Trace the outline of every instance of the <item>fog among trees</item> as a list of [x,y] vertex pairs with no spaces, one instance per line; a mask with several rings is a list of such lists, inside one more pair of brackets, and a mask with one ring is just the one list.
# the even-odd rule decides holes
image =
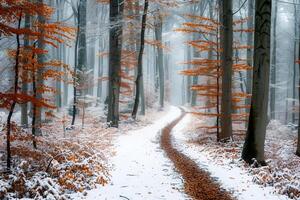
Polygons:
[[300,47],[300,0],[109,0],[0,0],[0,192],[0,199],[199,199],[203,200],[216,199],[300,199],[300,132],[299,91]]

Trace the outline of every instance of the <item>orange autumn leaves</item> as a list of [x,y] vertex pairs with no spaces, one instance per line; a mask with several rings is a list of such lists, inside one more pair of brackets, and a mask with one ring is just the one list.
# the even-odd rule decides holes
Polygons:
[[[175,31],[190,34],[202,36],[202,37],[184,42],[196,52],[203,55],[202,56],[193,58],[182,63],[181,64],[193,66],[180,72],[181,75],[196,77],[201,77],[201,81],[198,83],[190,86],[190,89],[196,93],[198,99],[203,99],[204,105],[196,106],[194,108],[193,114],[203,117],[217,118],[221,116],[219,107],[222,94],[221,85],[222,87],[221,78],[223,74],[221,66],[221,54],[223,50],[220,44],[220,28],[221,24],[216,20],[201,16],[191,15],[185,15],[188,22],[183,23],[181,28],[174,29]],[[245,105],[245,99],[250,97],[251,95],[238,90],[236,85],[240,85],[233,76],[234,88],[232,95],[232,107],[235,112],[231,115],[236,124],[245,121],[247,117],[245,110],[250,105]],[[238,74],[246,70],[252,70],[251,66],[247,65],[247,60],[239,57],[233,57],[233,73]],[[234,30],[232,31],[243,33],[252,32],[252,30],[235,27],[248,21],[247,17],[245,19],[241,19],[233,21]],[[253,47],[244,45],[243,45],[241,41],[234,41],[233,48],[234,52],[243,51]],[[208,132],[215,132],[219,125],[213,123],[211,126],[198,127]]]
[[[39,48],[37,46],[37,41],[38,41],[58,49],[58,44],[73,40],[75,29],[60,22],[47,22],[51,17],[55,10],[45,4],[33,3],[24,0],[0,0],[0,32],[1,36],[12,37],[19,36],[21,39],[21,43],[18,49],[8,49],[7,54],[13,64],[15,57],[19,58],[18,71],[19,69],[18,78],[19,80],[18,85],[21,83],[31,83],[35,81],[34,78],[39,69],[43,69],[41,74],[39,74],[43,80],[53,79],[54,80],[63,80],[60,78],[64,75],[62,71],[71,72],[68,66],[57,60],[50,60],[43,62],[37,60],[38,55],[44,55],[48,54],[48,50]],[[16,94],[10,89],[0,92],[1,101],[0,102],[0,107],[7,108],[14,102],[21,104],[30,102],[39,107],[46,107],[50,109],[55,108],[50,99],[43,98],[37,99],[31,92],[25,93],[20,91],[20,86],[18,86]],[[43,84],[36,88],[38,93],[52,93],[56,92],[54,88]],[[30,18],[30,27],[17,27],[17,22],[25,20],[25,17]],[[37,19],[39,17],[43,17],[46,21],[45,23],[39,23]],[[23,45],[26,39],[30,45]],[[58,68],[63,68],[66,70],[61,70]]]

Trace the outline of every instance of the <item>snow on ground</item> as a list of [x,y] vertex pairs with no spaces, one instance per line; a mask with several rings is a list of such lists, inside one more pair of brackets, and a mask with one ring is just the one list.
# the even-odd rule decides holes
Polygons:
[[125,199],[136,200],[145,199],[149,200],[170,199],[178,200],[183,199],[190,199],[183,193],[183,182],[178,174],[174,171],[174,167],[170,160],[166,158],[163,151],[160,147],[159,141],[160,131],[164,126],[180,115],[180,110],[172,106],[166,115],[158,118],[153,124],[139,130],[131,131],[119,137],[116,143],[116,156],[112,158],[113,170],[111,173],[111,183],[105,186],[89,191],[85,194],[79,193],[71,197],[78,199],[93,199],[112,200]]
[[[147,109],[147,116],[141,116],[135,121],[126,116],[122,116],[119,129],[113,128],[107,128],[103,105],[99,105],[96,107],[90,107],[86,109],[84,127],[82,127],[82,111],[76,119],[75,129],[64,131],[63,127],[69,127],[71,118],[67,114],[68,110],[63,110],[59,112],[53,112],[54,117],[47,123],[43,124],[43,137],[37,137],[38,150],[35,150],[32,146],[32,139],[30,130],[22,129],[16,125],[16,129],[13,133],[12,147],[13,157],[13,165],[12,172],[9,176],[5,171],[6,158],[5,143],[5,132],[0,132],[0,199],[16,199],[23,198],[46,199],[67,199],[70,194],[76,192],[84,192],[91,189],[100,188],[110,180],[111,159],[115,154],[114,144],[116,139],[130,131],[140,129],[150,124],[156,119],[160,119],[167,111],[157,111],[157,108]],[[6,115],[4,112],[0,112],[0,128],[2,128]],[[20,114],[16,112],[13,119]]]
[[[218,181],[224,189],[233,193],[234,196],[241,200],[283,200],[288,199],[287,197],[279,194],[274,194],[274,188],[270,187],[266,187],[257,184],[253,182],[254,176],[250,175],[248,170],[241,166],[243,161],[238,161],[238,159],[232,159],[231,155],[227,158],[223,155],[221,160],[215,160],[215,156],[211,151],[207,151],[209,148],[209,146],[202,146],[198,144],[190,142],[191,138],[191,135],[187,134],[187,127],[191,126],[191,121],[196,120],[188,113],[183,119],[173,130],[172,134],[174,138],[173,143],[177,148],[196,162],[197,162],[200,167],[206,170],[211,173],[212,177]],[[210,145],[208,140],[209,143],[205,145]]]

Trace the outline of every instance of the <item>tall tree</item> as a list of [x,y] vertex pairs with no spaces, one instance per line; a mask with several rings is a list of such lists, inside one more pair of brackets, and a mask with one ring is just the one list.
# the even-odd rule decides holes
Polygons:
[[[298,115],[298,136],[297,145],[296,156],[297,154],[300,158],[300,108],[298,111],[299,115],[298,113],[299,117]],[[300,101],[300,86],[299,88],[300,84],[300,76],[297,78],[299,79],[298,86],[299,97],[298,97],[299,99],[299,103]],[[298,54],[299,54],[298,59],[300,61],[300,44],[299,42],[299,46],[298,49],[299,47]],[[300,62],[299,63],[299,73],[300,71]]]
[[[296,94],[298,82],[296,79],[297,75],[297,64],[299,67],[299,63],[295,62],[294,61],[293,70],[293,81],[292,83],[293,87],[292,92],[293,98],[292,105],[293,109],[292,116],[292,123],[295,123],[296,119],[296,114],[295,110],[296,102]],[[298,0],[294,0],[294,37],[295,38],[294,45],[294,60],[296,60],[298,59],[297,50],[297,40],[299,37],[298,30],[299,32],[298,17],[297,6]]]
[[[25,103],[21,104],[21,125],[24,127],[28,127],[28,103]],[[25,29],[30,29],[30,20],[31,18],[29,14],[26,14],[25,17]],[[25,80],[23,83],[22,81],[22,86],[21,91],[22,89],[22,93],[27,93],[28,91],[28,84]],[[28,48],[30,43],[29,39],[29,35],[25,35],[24,40],[24,48],[26,49]],[[29,76],[26,70],[23,70],[22,74],[24,78]]]
[[110,14],[109,18],[110,22],[109,41],[109,78],[108,101],[108,110],[107,121],[111,127],[118,127],[119,115],[119,104],[120,88],[121,76],[120,78],[121,70],[121,60],[122,38],[122,23],[124,6],[123,1],[119,0],[110,0]]
[[[62,94],[61,85],[62,81],[60,80],[56,80],[56,103],[57,109],[60,109],[62,106]],[[57,6],[56,13],[56,18],[57,22],[60,22],[62,18],[63,10],[62,10],[64,2],[65,1],[62,1],[56,0],[56,8]],[[56,48],[56,56],[57,60],[62,60],[62,49],[63,47],[61,43],[60,45],[59,43],[58,48]],[[61,68],[59,68],[58,67],[57,72],[60,73]]]
[[[40,34],[38,38],[37,45],[38,49],[44,50],[45,48],[45,40],[44,35],[45,33],[44,26],[46,22],[46,20],[45,16],[41,15],[38,15],[38,23],[42,25],[39,26],[39,30],[38,30]],[[33,112],[33,115],[35,115],[35,131],[34,135],[36,136],[40,136],[42,133],[41,129],[42,123],[42,108],[40,107],[36,107],[35,110],[35,112]],[[44,84],[44,79],[42,75],[44,71],[44,68],[39,67],[37,70],[36,85],[37,88],[43,88]],[[46,56],[45,54],[38,54],[37,57],[37,61],[39,65],[42,65],[44,62],[45,64]],[[42,100],[43,96],[41,91],[37,91],[36,98],[40,100]],[[43,0],[38,0],[37,2],[41,5],[45,4],[44,3]]]
[[221,1],[221,6],[222,6],[220,10],[221,14],[221,25],[222,23],[221,30],[221,47],[222,51],[221,56],[222,81],[222,88],[221,109],[221,131],[219,139],[222,140],[226,140],[232,137],[232,116],[231,118],[232,110],[232,68],[233,62],[232,58],[233,54],[233,21],[232,4],[232,0]]
[[[254,0],[248,0],[248,16],[249,18],[247,22],[247,27],[249,30],[253,30],[254,28]],[[252,75],[253,71],[251,70],[247,70],[246,79],[246,93],[250,95],[252,92]],[[247,65],[249,66],[253,66],[253,49],[251,48],[247,48]],[[253,46],[253,32],[251,31],[247,33],[247,46],[249,47]],[[247,98],[246,100],[246,104],[249,105],[251,103],[250,98]],[[247,109],[247,113],[249,113],[249,111],[251,110]]]
[[[15,98],[11,104],[9,110],[6,126],[7,132],[7,169],[10,170],[11,164],[11,156],[10,145],[11,127],[11,120],[15,107],[17,103],[16,98]],[[18,91],[19,71],[19,64],[20,60],[19,60],[21,44],[20,43],[20,34],[16,34],[16,38],[17,44],[15,59],[14,73],[15,75],[14,79],[13,94],[16,95],[17,95]],[[20,29],[21,25],[22,18],[22,14],[19,15],[18,24],[18,29]]]
[[[164,107],[164,85],[165,85],[164,80],[164,75],[163,56],[163,50],[161,47],[157,46],[157,55],[156,59],[157,59],[156,63],[158,71],[159,85],[159,104],[161,108]],[[161,45],[162,43],[162,35],[163,21],[160,9],[158,9],[157,12],[155,19],[155,23],[154,27],[155,31],[155,39],[160,42]]]
[[271,23],[272,0],[256,0],[255,5],[255,23],[254,46],[254,65],[252,94],[251,106],[248,127],[245,142],[243,148],[242,154],[242,158],[248,163],[252,163],[254,158],[259,163],[265,165],[264,150],[265,139],[267,120],[269,85],[270,63],[270,45]]
[[136,117],[139,105],[140,93],[142,85],[143,79],[143,55],[144,51],[145,35],[146,24],[148,8],[148,0],[145,0],[144,5],[144,10],[142,20],[142,24],[140,38],[140,48],[138,57],[137,74],[136,80],[135,83],[136,84],[135,89],[136,89],[134,105],[132,113],[132,116],[135,120]]
[[86,27],[87,23],[86,19],[87,13],[87,0],[80,0],[78,9],[78,13],[80,13],[80,16],[78,22],[79,29],[78,32],[79,36],[78,37],[78,55],[77,59],[78,59],[77,63],[78,79],[78,83],[80,90],[78,90],[82,93],[79,95],[84,96],[86,91],[85,92],[86,88],[84,88],[85,82],[83,75],[87,70],[87,52],[86,33]]
[[271,72],[271,79],[270,98],[270,115],[271,119],[275,119],[276,107],[275,108],[276,102],[276,65],[277,65],[276,61],[277,57],[276,58],[277,48],[277,22],[278,4],[277,0],[275,0],[274,9],[274,17],[272,29],[272,53]]

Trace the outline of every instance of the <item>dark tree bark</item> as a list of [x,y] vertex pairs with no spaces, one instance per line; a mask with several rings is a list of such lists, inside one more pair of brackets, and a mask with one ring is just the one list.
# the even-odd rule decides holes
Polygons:
[[74,59],[73,82],[73,95],[72,118],[71,125],[74,126],[76,118],[77,110],[77,78],[78,60],[78,49],[79,37],[80,25],[79,23],[81,15],[79,8],[77,12],[74,10],[72,11],[77,14],[77,21],[75,19],[75,23],[77,22],[77,31],[75,43],[74,54],[75,54]]
[[78,85],[79,89],[76,90],[79,92],[78,96],[83,96],[88,93],[88,88],[85,88],[87,84],[88,80],[84,77],[84,75],[88,69],[87,62],[87,54],[86,33],[86,19],[87,13],[86,15],[87,9],[87,0],[80,0],[78,9],[78,13],[80,13],[80,17],[78,19],[79,28],[78,33],[79,34],[78,39],[78,55],[77,60],[78,58],[77,65],[77,73]]
[[[36,150],[37,146],[35,137],[36,135],[36,119],[37,111],[37,107],[35,103],[33,103],[32,108],[32,124],[31,124],[33,140],[33,146]],[[33,97],[36,98],[37,98],[37,94],[36,81],[36,73],[34,68],[33,67],[32,76],[32,87]],[[34,54],[32,56],[34,59]]]
[[120,75],[121,69],[121,60],[122,38],[122,27],[123,9],[123,5],[124,7],[123,1],[119,0],[110,0],[110,14],[109,18],[110,20],[109,43],[109,80],[108,103],[108,110],[107,121],[109,124],[109,126],[118,127],[119,115],[119,105],[120,85],[121,79]]
[[[7,146],[6,145],[7,150],[7,170],[10,170],[11,166],[11,150],[10,146],[11,128],[11,120],[16,104],[17,103],[15,99],[14,99],[12,103],[8,114],[6,127],[7,131],[6,137],[8,138],[6,140]],[[15,59],[14,74],[15,75],[14,80],[14,91],[13,89],[15,96],[18,92],[19,72],[19,68],[20,46],[21,48],[20,41],[20,35],[18,34],[17,33],[16,38],[17,46]],[[22,17],[20,14],[18,24],[18,29],[20,29],[21,25]]]
[[134,105],[132,113],[132,118],[135,119],[136,119],[136,117],[139,105],[140,93],[142,85],[143,79],[143,55],[144,51],[145,35],[146,24],[148,8],[148,0],[145,0],[144,7],[144,11],[142,19],[142,24],[140,38],[140,48],[138,57],[137,74],[136,80],[135,82],[136,86],[135,90],[136,89]]
[[253,94],[251,102],[251,105],[249,121],[245,142],[243,148],[242,154],[242,158],[248,163],[252,163],[254,158],[258,163],[265,165],[264,150],[265,138],[267,122],[268,101],[269,93],[269,85],[270,63],[270,42],[271,24],[271,20],[272,0],[256,0],[255,11],[255,23],[254,46],[254,61],[253,84],[252,90]]
[[222,8],[221,6],[221,25],[222,23],[221,30],[221,49],[223,49],[221,56],[222,81],[222,87],[221,110],[221,131],[220,135],[219,140],[229,140],[232,136],[232,116],[231,118],[232,110],[232,71],[233,59],[232,61],[233,53],[233,25],[232,0],[221,1]]

